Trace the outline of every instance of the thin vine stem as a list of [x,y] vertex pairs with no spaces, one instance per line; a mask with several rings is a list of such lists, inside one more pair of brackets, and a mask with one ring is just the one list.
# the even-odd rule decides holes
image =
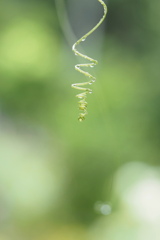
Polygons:
[[81,42],[85,41],[88,36],[90,35],[101,25],[105,18],[107,14],[107,7],[103,0],[97,0],[100,2],[104,9],[104,14],[102,18],[100,20],[97,25],[82,37],[72,46],[72,49],[76,56],[79,56],[91,62],[89,63],[79,64],[75,65],[75,70],[76,70],[84,75],[90,79],[87,82],[77,83],[72,84],[72,88],[82,91],[82,92],[76,95],[76,97],[80,99],[79,104],[79,109],[80,111],[78,119],[81,123],[84,120],[87,113],[87,101],[86,101],[88,93],[92,93],[92,90],[89,88],[84,86],[90,85],[97,80],[96,79],[96,78],[88,72],[81,69],[81,67],[93,67],[98,64],[98,61],[86,55],[79,52],[76,48]]

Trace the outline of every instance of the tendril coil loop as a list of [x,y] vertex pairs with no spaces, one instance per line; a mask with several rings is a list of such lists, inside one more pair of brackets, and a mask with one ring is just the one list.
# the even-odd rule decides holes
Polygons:
[[86,97],[87,99],[87,94],[92,93],[92,90],[89,88],[85,86],[90,85],[97,80],[96,79],[96,78],[88,72],[81,69],[81,67],[93,67],[98,64],[98,61],[83,54],[79,52],[76,48],[76,46],[80,44],[82,42],[99,27],[104,20],[107,14],[107,7],[103,0],[98,0],[102,5],[104,9],[104,13],[103,17],[100,20],[97,25],[86,34],[77,41],[72,47],[72,49],[76,56],[79,56],[91,62],[92,63],[88,63],[80,64],[75,65],[75,70],[76,70],[81,73],[88,77],[89,79],[87,82],[77,83],[72,84],[72,88],[83,91],[75,96],[80,99],[79,104],[79,109],[80,111],[78,119],[81,123],[84,120],[87,113],[87,104]]

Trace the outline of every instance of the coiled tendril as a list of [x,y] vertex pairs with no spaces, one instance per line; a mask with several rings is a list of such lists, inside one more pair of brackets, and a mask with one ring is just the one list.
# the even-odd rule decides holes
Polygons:
[[107,7],[103,0],[98,0],[102,5],[104,9],[104,14],[103,16],[95,27],[82,37],[73,45],[72,49],[75,54],[76,55],[81,57],[85,59],[90,61],[92,63],[88,63],[80,64],[75,65],[75,70],[83,74],[89,78],[89,81],[87,82],[71,84],[73,88],[78,90],[83,91],[83,92],[76,95],[80,100],[78,103],[79,103],[79,107],[80,113],[78,119],[79,121],[83,121],[84,120],[87,113],[87,100],[86,102],[87,95],[88,93],[92,93],[92,90],[89,88],[83,86],[90,85],[97,80],[96,79],[96,78],[89,73],[81,69],[81,67],[93,67],[98,64],[98,61],[91,58],[77,51],[76,46],[80,44],[82,42],[99,27],[104,20],[107,14]]

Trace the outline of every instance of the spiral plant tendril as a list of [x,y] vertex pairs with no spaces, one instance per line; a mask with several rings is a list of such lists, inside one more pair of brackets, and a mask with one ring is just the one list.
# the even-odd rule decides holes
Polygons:
[[89,88],[84,86],[89,85],[96,81],[96,78],[89,73],[81,69],[81,67],[93,67],[98,64],[98,61],[87,56],[77,51],[76,46],[80,44],[82,42],[99,27],[104,20],[107,14],[107,7],[103,0],[98,0],[102,5],[104,9],[104,14],[103,16],[95,27],[82,37],[73,45],[72,49],[76,56],[79,56],[85,59],[90,61],[92,63],[88,63],[80,64],[75,65],[75,70],[83,74],[89,78],[89,81],[81,83],[76,83],[72,84],[72,88],[83,91],[75,96],[80,99],[79,104],[79,109],[80,111],[78,119],[81,123],[84,120],[87,113],[87,100],[86,102],[87,95],[88,93],[92,93],[92,90]]

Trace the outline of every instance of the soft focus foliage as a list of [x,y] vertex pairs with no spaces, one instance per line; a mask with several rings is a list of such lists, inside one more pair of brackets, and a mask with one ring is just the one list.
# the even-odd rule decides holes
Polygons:
[[156,0],[151,1],[147,0],[117,0],[107,1],[109,11],[104,25],[81,45],[85,52],[99,61],[99,65],[93,71],[97,78],[97,82],[93,85],[93,93],[88,98],[88,116],[84,123],[79,123],[77,119],[78,113],[75,91],[69,86],[73,83],[83,81],[83,76],[74,70],[74,65],[81,60],[76,58],[72,52],[71,47],[75,40],[93,27],[103,14],[100,4],[95,0],[84,0],[80,1],[72,0],[39,0],[2,0],[0,4],[0,154],[0,240],[49,240],[53,239],[60,240],[107,240],[159,240],[160,232],[160,170],[159,166],[160,152],[160,113],[159,108],[160,96],[159,67],[160,47],[159,43],[160,37],[160,2]]

